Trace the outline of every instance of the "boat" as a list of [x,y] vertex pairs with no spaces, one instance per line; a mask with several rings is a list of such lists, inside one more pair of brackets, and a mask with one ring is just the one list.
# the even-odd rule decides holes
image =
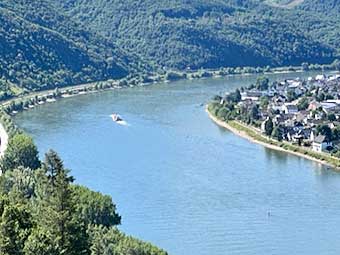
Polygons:
[[113,121],[115,122],[119,122],[123,121],[122,117],[120,115],[113,113],[115,114],[110,115]]

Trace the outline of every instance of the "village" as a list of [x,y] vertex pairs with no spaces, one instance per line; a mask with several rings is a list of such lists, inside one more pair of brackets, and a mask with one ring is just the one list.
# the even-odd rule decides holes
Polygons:
[[225,119],[236,119],[252,126],[266,135],[280,141],[287,141],[297,145],[305,147],[317,152],[322,152],[329,153],[340,157],[340,74],[327,75],[322,74],[303,80],[299,78],[281,81],[277,81],[270,83],[268,78],[261,77],[252,85],[246,88],[241,88],[232,93],[228,93],[223,97],[219,97],[220,103],[218,104],[225,106],[216,110],[216,115]]

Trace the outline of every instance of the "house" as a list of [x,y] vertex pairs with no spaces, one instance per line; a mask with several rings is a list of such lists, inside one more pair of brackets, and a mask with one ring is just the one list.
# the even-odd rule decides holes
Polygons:
[[304,90],[304,88],[302,86],[302,82],[301,82],[297,80],[288,80],[287,83],[289,84],[286,88],[286,92],[287,94],[290,90],[290,92],[294,92],[296,95],[300,95],[303,94]]
[[309,104],[308,109],[308,110],[313,111],[317,110],[317,108],[318,110],[320,106],[321,108],[321,104],[318,102],[314,100]]
[[297,105],[293,104],[290,103],[290,104],[287,103],[283,105],[282,110],[285,114],[294,114],[298,113],[298,109]]
[[321,102],[321,106],[324,112],[328,114],[333,111],[335,111],[339,108],[338,107],[337,103],[333,102]]
[[306,124],[308,123],[308,112],[306,111],[301,111],[299,112],[295,115],[294,115],[293,119],[298,122],[300,122]]
[[241,99],[242,101],[247,100],[258,101],[261,96],[263,96],[263,92],[259,91],[246,91],[241,93]]
[[283,103],[277,103],[273,102],[269,104],[268,108],[273,110],[275,112],[277,111],[282,112]]
[[322,81],[326,80],[326,76],[323,74],[319,75],[316,75],[315,78],[316,81]]
[[[327,148],[332,146],[332,142],[327,141],[325,136],[323,135],[319,135],[313,139],[312,148],[313,150],[317,152],[321,152],[327,149]],[[312,137],[312,133],[314,137],[313,131],[311,134]]]

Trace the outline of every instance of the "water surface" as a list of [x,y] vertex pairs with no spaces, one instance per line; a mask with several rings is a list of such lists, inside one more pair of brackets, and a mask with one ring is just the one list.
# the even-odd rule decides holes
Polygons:
[[[214,94],[246,85],[254,81],[255,76],[235,77],[189,81],[120,90],[75,97],[35,108],[16,117],[16,122],[33,136],[42,154],[51,147],[58,151],[79,183],[112,196],[123,219],[121,229],[130,234],[158,245],[175,255],[274,254],[340,254],[340,244],[338,237],[340,233],[340,175],[314,162],[280,152],[273,151],[247,141],[215,125],[207,116],[203,106]],[[130,125],[123,126],[113,123],[109,116],[113,112],[119,112]],[[271,75],[272,79],[279,78],[296,77],[297,74]]]

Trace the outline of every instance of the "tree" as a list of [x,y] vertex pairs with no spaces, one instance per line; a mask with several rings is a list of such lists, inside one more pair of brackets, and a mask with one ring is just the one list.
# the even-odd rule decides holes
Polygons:
[[50,236],[49,237],[49,232],[45,232],[42,228],[37,228],[32,231],[32,232],[26,241],[23,250],[25,255],[47,255],[45,254],[53,255],[58,255],[58,254]]
[[269,98],[266,96],[261,96],[260,99],[260,104],[261,108],[265,108],[263,109],[267,108],[268,104],[269,106]]
[[4,209],[2,214],[0,226],[0,255],[23,255],[23,249],[25,241],[28,237],[29,231],[32,226],[30,220],[30,216],[28,212],[22,207],[11,205],[7,205]]
[[262,77],[258,77],[256,81],[256,85],[257,89],[262,90],[267,90],[269,86],[269,79],[267,77],[261,76]]
[[15,134],[9,141],[8,146],[3,157],[0,162],[1,168],[3,172],[14,169],[21,166],[25,168],[29,168],[34,170],[40,167],[40,162],[38,156],[38,152],[37,148],[34,143],[32,138],[25,134]]
[[332,139],[332,132],[331,128],[327,125],[320,125],[318,126],[317,127],[317,133],[325,136],[325,137],[327,141],[331,141]]
[[219,119],[226,120],[228,119],[228,116],[229,112],[227,108],[223,107],[222,107],[218,110],[217,115],[217,116]]
[[272,132],[271,136],[275,139],[279,141],[282,141],[283,137],[281,128],[277,126],[275,126]]
[[250,113],[250,119],[255,120],[257,120],[259,117],[259,110],[257,105],[255,105],[251,108]]
[[327,117],[329,121],[335,121],[336,119],[336,118],[335,114],[331,113],[327,116]]
[[274,127],[273,122],[271,118],[268,118],[265,122],[265,134],[269,136],[272,134],[273,130]]
[[45,155],[45,157],[42,169],[44,170],[49,180],[51,186],[54,187],[55,185],[55,180],[58,173],[64,169],[62,160],[61,159],[55,151],[51,150],[49,150]]
[[299,111],[304,110],[306,110],[307,109],[309,105],[309,101],[307,97],[304,97],[300,99],[297,105]]
[[296,93],[294,93],[296,92],[291,90],[287,92],[287,98],[288,102],[290,102],[294,101],[297,97]]
[[73,189],[75,195],[76,205],[76,210],[77,214],[86,225],[93,224],[107,226],[107,227],[117,225],[121,223],[121,217],[116,212],[116,207],[112,200],[111,196],[103,195],[101,193],[92,191],[85,187],[79,186],[74,186]]
[[9,196],[13,196],[17,199],[23,199],[30,198],[34,193],[34,175],[32,170],[28,168],[19,167],[18,169],[14,169],[13,171],[8,171],[4,173],[1,179],[2,179],[0,183],[0,192],[3,192],[9,195]]
[[36,208],[37,208],[35,217],[37,221],[36,223],[43,233],[50,238],[50,242],[52,242],[55,249],[56,254],[64,254],[71,255],[86,254],[86,237],[83,235],[85,230],[83,228],[84,226],[77,221],[75,207],[74,195],[70,184],[73,182],[73,177],[68,175],[69,171],[65,169],[61,160],[55,151],[49,151],[45,156],[43,168],[45,174],[45,178],[39,171],[40,176],[39,183],[36,192]]
[[88,234],[90,238],[90,245],[91,255],[105,255],[124,254],[157,255],[168,255],[165,251],[158,249],[150,244],[147,244],[140,241],[127,236],[120,232],[117,228],[113,227],[95,226],[91,225],[88,230]]
[[226,97],[227,101],[228,101],[232,103],[236,103],[240,102],[242,97],[241,96],[240,90],[238,89],[236,89],[235,92],[233,92],[226,96],[228,97]]
[[338,126],[332,131],[332,135],[333,139],[338,140],[340,139],[340,127]]
[[319,102],[324,101],[326,96],[325,95],[322,91],[321,93],[317,93],[316,98],[317,101]]

